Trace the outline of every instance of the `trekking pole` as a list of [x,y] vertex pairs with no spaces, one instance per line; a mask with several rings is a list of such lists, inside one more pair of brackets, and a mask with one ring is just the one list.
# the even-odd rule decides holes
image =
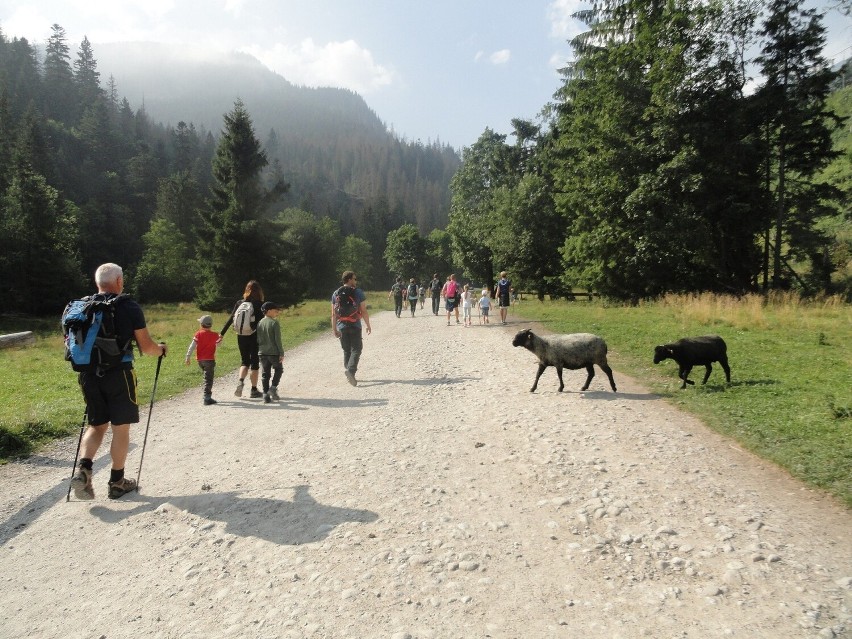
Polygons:
[[160,369],[162,361],[164,355],[161,354],[158,359],[152,391],[151,399],[146,427],[140,459],[139,469],[138,469],[136,490],[139,491],[139,483],[141,476],[142,464],[144,460],[144,456],[150,424],[151,417]]
[[76,450],[74,462],[72,468],[71,479],[69,483],[68,491],[66,497],[66,502],[70,501],[70,496],[72,488],[71,484],[79,457],[81,447],[81,443],[86,424],[88,412],[88,406],[86,406],[81,424],[81,427]]

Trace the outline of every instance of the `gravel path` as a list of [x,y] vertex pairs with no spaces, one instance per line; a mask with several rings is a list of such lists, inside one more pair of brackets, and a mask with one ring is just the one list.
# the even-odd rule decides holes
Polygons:
[[[106,499],[108,456],[96,460],[96,501],[65,503],[76,438],[60,442],[39,456],[0,469],[0,637],[329,638],[621,637],[708,638],[852,637],[852,513],[836,501],[806,487],[647,392],[639,383],[619,374],[617,348],[610,351],[619,392],[613,395],[600,371],[588,392],[578,393],[586,372],[565,372],[566,392],[558,394],[555,371],[547,370],[535,394],[529,394],[536,367],[533,354],[510,345],[518,324],[450,328],[426,309],[413,318],[377,312],[365,346],[357,388],[345,383],[339,345],[330,333],[287,353],[279,404],[232,397],[233,374],[215,383],[218,406],[202,407],[200,388],[154,406],[140,492],[114,502]],[[133,430],[128,470],[135,478],[145,421]],[[169,359],[162,374],[183,361]],[[143,380],[142,397],[153,380]]]

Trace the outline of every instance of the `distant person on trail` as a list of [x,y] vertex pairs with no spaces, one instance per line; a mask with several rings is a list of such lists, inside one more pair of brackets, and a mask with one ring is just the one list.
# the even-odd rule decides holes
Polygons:
[[191,356],[195,351],[198,365],[202,371],[204,380],[203,399],[203,405],[213,405],[217,403],[212,397],[212,390],[216,363],[215,358],[216,348],[221,338],[219,334],[211,330],[214,319],[209,315],[203,315],[198,320],[200,328],[194,335],[189,345],[185,358],[185,365],[189,365]]
[[262,370],[262,380],[264,403],[269,403],[279,400],[278,387],[283,370],[284,351],[281,338],[281,330],[277,318],[280,312],[278,305],[267,300],[262,306],[263,317],[258,324],[257,331],[260,363]]
[[462,304],[464,327],[472,326],[472,302],[473,294],[469,289],[469,285],[465,284],[463,288],[462,297]]
[[489,313],[491,302],[487,289],[482,289],[481,296],[478,302],[478,306],[480,311],[480,321],[485,324],[489,324]]
[[418,287],[415,281],[415,278],[411,278],[409,284],[407,288],[407,295],[409,303],[410,312],[412,319],[415,315],[415,311],[416,311],[419,298],[419,292]]
[[246,375],[250,377],[251,389],[250,398],[261,398],[262,394],[257,387],[259,372],[259,358],[256,328],[262,317],[261,306],[264,300],[264,293],[259,283],[255,280],[251,280],[246,285],[242,298],[235,303],[230,317],[220,332],[220,338],[224,337],[229,328],[233,323],[237,314],[244,302],[248,302],[251,306],[246,329],[241,330],[234,326],[237,333],[237,341],[241,359],[241,366],[239,372],[239,381],[234,394],[238,397],[242,397]]
[[[139,414],[136,377],[133,368],[133,353],[130,342],[135,341],[142,354],[160,357],[167,355],[166,343],[155,343],[150,336],[142,309],[134,300],[127,298],[115,303],[114,321],[118,344],[124,344],[130,358],[104,371],[81,372],[78,380],[86,403],[87,427],[80,444],[80,461],[70,484],[77,499],[88,500],[94,499],[93,478],[93,461],[110,425],[112,430],[110,453],[112,463],[108,488],[108,498],[116,499],[136,489],[136,480],[125,477],[125,464],[130,442],[130,424],[139,423]],[[98,267],[95,273],[95,280],[100,298],[107,299],[120,295],[124,289],[123,269],[115,264],[107,263]]]
[[456,324],[460,324],[458,307],[457,303],[458,285],[455,280],[455,275],[451,274],[448,278],[442,289],[441,295],[444,299],[447,316],[447,326],[451,325],[451,313],[455,311]]
[[421,284],[418,289],[419,298],[420,302],[420,307],[421,311],[424,307],[425,305],[425,287]]
[[388,294],[388,299],[393,297],[395,305],[395,313],[398,319],[401,317],[404,290],[401,277],[397,277],[396,280]]
[[432,310],[434,315],[437,316],[440,311],[440,301],[442,290],[442,284],[436,272],[431,281],[429,286],[432,302]]
[[341,278],[342,286],[333,293],[331,301],[331,322],[334,335],[339,338],[344,357],[344,371],[348,382],[353,386],[357,386],[356,374],[363,347],[362,330],[362,320],[366,327],[367,335],[371,334],[371,328],[369,315],[366,304],[366,296],[362,290],[357,287],[357,275],[352,271],[344,271]]
[[500,278],[495,286],[495,296],[497,299],[497,304],[500,311],[501,324],[507,324],[506,318],[508,309],[511,303],[510,297],[511,289],[511,280],[508,279],[506,270],[500,273]]

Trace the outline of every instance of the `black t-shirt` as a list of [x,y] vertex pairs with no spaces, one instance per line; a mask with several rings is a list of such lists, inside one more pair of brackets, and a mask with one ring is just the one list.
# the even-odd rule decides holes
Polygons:
[[[119,345],[123,346],[132,340],[135,341],[135,330],[146,328],[146,322],[143,311],[137,302],[128,297],[125,297],[115,304],[114,312],[115,331]],[[110,293],[111,294],[96,294],[95,298],[108,300],[116,297],[118,295]],[[128,362],[120,365],[118,368],[128,369],[133,367],[132,362]]]

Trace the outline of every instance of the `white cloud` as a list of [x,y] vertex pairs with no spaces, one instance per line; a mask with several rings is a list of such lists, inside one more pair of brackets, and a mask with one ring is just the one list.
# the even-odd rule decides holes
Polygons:
[[474,62],[479,62],[480,59],[484,56],[484,52],[482,50],[478,50],[474,57]]
[[370,51],[361,47],[353,39],[342,42],[330,42],[323,46],[317,46],[311,38],[303,40],[297,47],[279,43],[270,48],[262,48],[257,46],[247,47],[242,50],[256,57],[273,70],[291,82],[309,86],[330,86],[352,89],[363,96],[393,83],[395,76],[393,71],[375,61]]
[[247,2],[247,0],[225,0],[224,5],[224,11],[236,17],[239,17],[241,13]]
[[497,65],[504,64],[508,63],[511,57],[511,51],[508,49],[503,49],[490,54],[489,59],[493,65]]
[[582,0],[554,0],[548,8],[548,17],[551,22],[551,36],[557,38],[568,40],[573,38],[586,30],[585,24],[571,17],[577,11],[584,8],[588,8],[590,2]]

